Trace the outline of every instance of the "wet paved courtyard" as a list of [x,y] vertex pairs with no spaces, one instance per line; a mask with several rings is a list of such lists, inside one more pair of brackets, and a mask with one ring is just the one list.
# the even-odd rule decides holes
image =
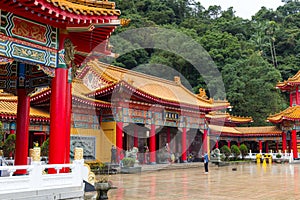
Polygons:
[[[137,199],[150,200],[178,200],[221,199],[227,200],[232,199],[261,199],[274,199],[278,200],[282,199],[286,200],[291,199],[300,199],[300,178],[299,176],[300,164],[274,164],[265,166],[253,164],[232,165],[223,167],[216,167],[210,166],[209,174],[204,174],[203,164],[199,163],[199,168],[154,171],[150,172],[143,172],[140,174],[119,174],[110,176],[110,179],[118,189],[110,190],[108,194],[110,200],[133,200]],[[236,171],[232,170],[236,167]]]

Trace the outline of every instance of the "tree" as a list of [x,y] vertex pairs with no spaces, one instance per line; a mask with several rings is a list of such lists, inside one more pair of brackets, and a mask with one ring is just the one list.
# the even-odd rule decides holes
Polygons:
[[228,160],[230,155],[231,155],[231,150],[227,145],[223,145],[220,150],[221,153],[225,156],[225,160]]
[[232,145],[231,148],[231,153],[233,154],[234,158],[234,160],[238,160],[237,159],[240,155],[241,153],[237,145]]
[[242,156],[242,158],[243,160],[245,156],[248,155],[248,149],[246,145],[245,144],[241,144],[239,148],[240,151]]

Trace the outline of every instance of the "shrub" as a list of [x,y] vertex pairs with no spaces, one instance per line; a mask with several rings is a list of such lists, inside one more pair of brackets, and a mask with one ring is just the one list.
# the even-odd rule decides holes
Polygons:
[[246,145],[245,144],[241,144],[239,148],[240,151],[242,156],[242,159],[244,159],[244,158],[248,153],[248,149]]
[[228,159],[231,154],[231,151],[227,145],[223,145],[225,146],[222,146],[220,150],[221,150],[221,153],[225,156],[225,160],[229,160]]
[[6,139],[4,143],[3,148],[4,156],[7,157],[12,157],[14,156],[16,136],[15,134],[10,134]]
[[280,154],[276,154],[276,158],[281,158],[283,156]]
[[41,146],[41,156],[48,156],[49,148],[49,138],[46,140],[45,140]]
[[123,158],[122,161],[124,167],[133,167],[135,162],[135,159],[133,158],[126,157],[128,158]]
[[234,158],[234,160],[237,160],[238,157],[241,153],[237,145],[232,145],[231,148],[231,153],[233,154]]

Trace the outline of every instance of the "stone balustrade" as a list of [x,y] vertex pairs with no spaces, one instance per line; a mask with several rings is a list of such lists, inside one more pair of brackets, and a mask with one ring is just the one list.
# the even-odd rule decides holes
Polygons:
[[[74,160],[73,164],[51,164],[43,165],[39,162],[33,161],[31,165],[9,166],[0,166],[0,170],[2,174],[8,175],[4,177],[0,177],[0,194],[1,198],[6,199],[5,197],[12,199],[49,199],[79,199],[83,198],[84,194],[83,187],[83,178],[82,171],[83,173],[84,160]],[[23,170],[27,170],[27,174],[20,176],[12,176],[16,170]],[[49,169],[55,169],[56,173],[52,174],[48,174],[45,172]],[[70,168],[69,172],[61,172],[61,170],[66,168]]]

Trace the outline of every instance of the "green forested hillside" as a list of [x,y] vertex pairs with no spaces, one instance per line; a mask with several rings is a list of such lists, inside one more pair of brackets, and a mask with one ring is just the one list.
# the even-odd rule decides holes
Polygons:
[[[275,89],[275,85],[279,81],[285,80],[294,75],[300,68],[300,2],[296,0],[286,0],[284,5],[275,10],[270,10],[263,7],[249,21],[236,16],[233,7],[223,11],[220,6],[212,6],[206,9],[200,3],[193,0],[115,0],[116,6],[122,13],[121,18],[131,18],[130,26],[117,28],[114,34],[118,34],[127,30],[144,27],[161,27],[174,30],[187,35],[202,45],[212,58],[221,73],[226,90],[226,97],[233,107],[232,115],[252,116],[255,122],[251,125],[264,125],[267,116],[286,108],[288,104],[288,96]],[[183,58],[170,52],[157,49],[139,49],[122,55],[113,62],[116,65],[130,69],[147,64],[163,65],[171,67],[186,79],[195,93],[200,87],[207,88],[206,84],[201,76],[189,62]],[[136,69],[154,75],[159,75],[159,70],[149,70],[145,67]],[[163,78],[173,79],[172,75]]]

